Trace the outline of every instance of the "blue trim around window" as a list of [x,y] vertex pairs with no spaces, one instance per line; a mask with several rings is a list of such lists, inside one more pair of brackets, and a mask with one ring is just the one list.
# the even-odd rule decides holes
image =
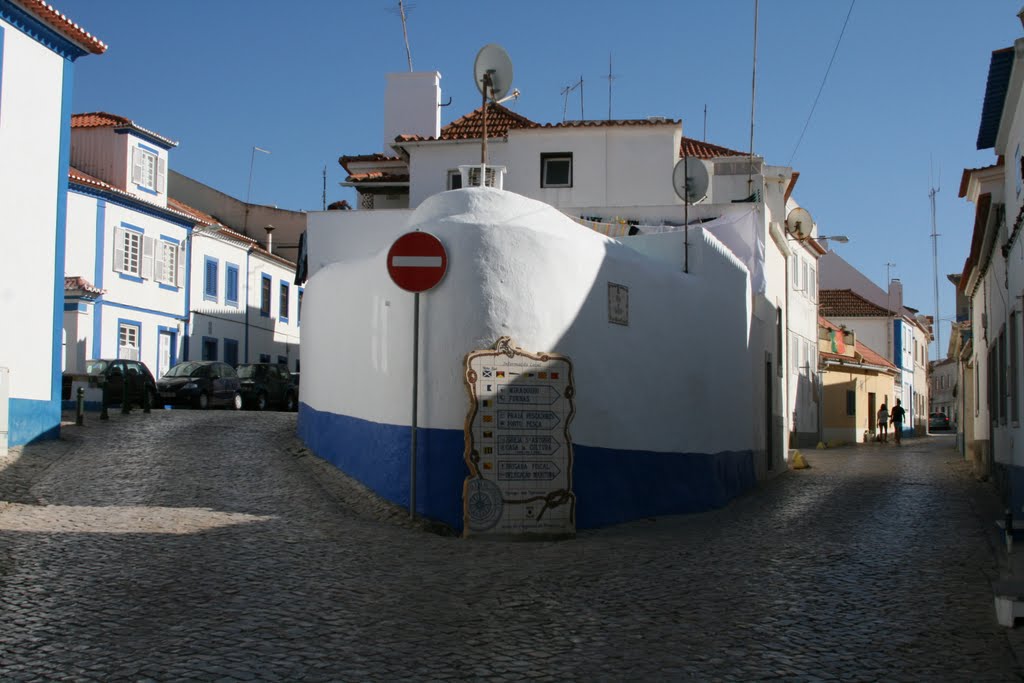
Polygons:
[[142,185],[136,184],[135,186],[137,190],[141,191],[147,194],[154,195],[154,196],[160,194],[156,191]]
[[137,343],[137,347],[141,359],[142,352],[142,333],[143,327],[141,321],[122,318],[118,318],[117,322],[116,337],[115,335],[117,352],[115,357],[120,359],[120,329],[122,325],[134,326],[138,328]]
[[123,127],[114,129],[115,134],[130,134],[145,140],[163,149],[168,150],[172,149],[176,144],[169,144],[165,141],[160,139],[137,128]]
[[63,310],[66,312],[70,311],[83,312],[88,310],[88,306],[83,303],[77,303],[73,302],[71,303],[65,302],[63,305]]
[[238,340],[229,338],[224,338],[224,349],[223,358],[224,362],[233,367],[236,367],[239,363],[238,356],[239,344]]
[[159,161],[159,157],[160,153],[159,150],[149,147],[143,144],[139,144],[138,147],[157,156]]
[[19,30],[64,58],[72,62],[78,58],[87,54],[87,51],[76,45],[9,0],[0,0],[0,18],[15,26]]
[[289,320],[290,314],[290,287],[288,281],[284,280],[280,280],[279,291],[279,321],[286,324]]
[[239,299],[239,291],[238,287],[239,281],[239,265],[225,261],[225,304],[231,306],[238,307]]
[[296,311],[297,326],[301,328],[301,323],[302,301],[304,292],[304,288],[299,287],[297,297],[297,313]]
[[[157,167],[154,168],[154,182],[157,183],[158,168],[160,157],[160,152],[157,150],[140,143],[137,147],[156,156],[157,160]],[[143,185],[135,184],[135,187],[139,190],[143,192],[154,196],[159,194],[158,190],[149,188]]]
[[[161,242],[166,242],[175,246],[179,249],[181,248],[181,244],[180,240],[164,234],[160,234],[159,238]],[[181,283],[174,285],[158,282],[159,288],[169,291],[176,292],[182,287]],[[174,262],[173,267],[175,274],[175,279],[177,279],[177,261]]]
[[204,300],[218,302],[218,290],[219,260],[208,256],[204,256],[204,283],[203,296]]
[[142,284],[145,280],[141,277],[144,246],[144,238],[145,230],[142,228],[121,220],[121,228],[137,233],[142,237],[143,242],[140,242],[139,265],[139,269],[140,275],[137,276],[122,272],[118,272],[120,279]]
[[[218,360],[218,354],[219,338],[204,336],[202,338],[202,349],[201,347],[202,360],[206,361],[207,360],[214,361]],[[208,355],[207,349],[211,348],[211,344],[213,353]]]
[[[266,274],[261,274],[261,284],[260,291],[261,295],[260,300],[260,317],[270,317],[272,311],[273,285],[271,276]],[[264,292],[263,285],[264,282],[269,282],[270,284],[269,290],[267,294],[266,300],[264,300],[263,293]],[[260,361],[263,362],[270,362],[269,361]]]

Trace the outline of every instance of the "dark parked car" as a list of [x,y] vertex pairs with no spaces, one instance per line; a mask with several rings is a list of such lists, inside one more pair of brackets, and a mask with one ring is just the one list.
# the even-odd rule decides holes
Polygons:
[[286,365],[270,363],[251,363],[238,365],[236,370],[241,383],[241,391],[244,404],[256,410],[264,410],[272,406],[288,411],[297,410],[297,398],[298,390]]
[[241,386],[235,370],[225,363],[217,361],[187,361],[175,365],[156,382],[161,404],[185,404],[204,409],[217,405],[227,406],[237,410],[242,408]]
[[942,413],[931,413],[929,417],[929,431],[935,431],[950,430],[950,422],[948,416]]
[[147,392],[151,401],[150,406],[158,405],[156,382],[148,367],[140,361],[121,359],[94,359],[86,361],[85,372],[81,373],[64,372],[62,378],[62,400],[70,400],[74,398],[71,394],[72,384],[75,380],[88,382],[89,386],[106,390],[107,405],[122,404],[126,394],[130,403],[136,406],[143,406]]

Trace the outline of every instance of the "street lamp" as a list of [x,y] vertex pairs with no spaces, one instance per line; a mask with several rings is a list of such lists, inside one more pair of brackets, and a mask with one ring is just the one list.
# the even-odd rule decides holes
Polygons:
[[249,176],[247,189],[245,213],[243,228],[243,233],[247,235],[247,225],[249,213],[249,209],[251,194],[251,190],[255,153],[258,151],[268,155],[272,152],[254,145],[252,149],[250,164]]

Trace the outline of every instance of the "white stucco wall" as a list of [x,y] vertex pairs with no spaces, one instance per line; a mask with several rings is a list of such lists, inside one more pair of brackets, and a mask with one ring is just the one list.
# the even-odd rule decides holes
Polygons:
[[15,321],[19,330],[30,331],[34,343],[27,343],[24,334],[0,334],[0,366],[10,368],[10,398],[51,401],[54,358],[54,308],[58,184],[63,181],[59,167],[59,146],[61,138],[61,111],[64,59],[1,19],[0,30],[3,34],[2,73],[0,79],[0,238],[7,245],[31,243],[31,258],[26,258],[25,249],[11,248],[0,249],[0,316],[5,321]]
[[[449,270],[441,285],[421,296],[421,426],[461,430],[466,414],[466,393],[462,378],[462,358],[468,351],[489,346],[506,333],[523,349],[564,353],[573,359],[577,390],[577,411],[572,430],[575,442],[611,448],[677,452],[712,452],[753,449],[751,396],[735,388],[748,385],[751,377],[749,334],[751,297],[747,270],[719,243],[698,231],[690,234],[704,271],[687,276],[570,221],[548,206],[513,194],[480,188],[440,194],[424,203],[405,225],[395,223],[372,232],[334,231],[328,241],[338,250],[318,257],[333,264],[321,268],[309,281],[305,301],[303,355],[308,366],[320,369],[303,380],[303,402],[318,410],[389,424],[408,424],[413,296],[397,288],[386,274],[386,250],[397,235],[416,227],[436,234],[448,248]],[[608,323],[607,282],[630,287],[630,326]],[[318,233],[332,231],[329,214],[319,214],[311,224],[311,244],[325,244]],[[721,429],[722,419],[731,420],[729,429]]]

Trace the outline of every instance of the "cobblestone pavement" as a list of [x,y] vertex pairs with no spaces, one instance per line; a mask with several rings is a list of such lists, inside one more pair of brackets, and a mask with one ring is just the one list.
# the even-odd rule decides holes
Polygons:
[[0,604],[0,680],[187,680],[222,681],[451,680],[885,680],[944,681],[1021,680],[1016,632],[996,625],[990,583],[1001,569],[994,544],[995,500],[988,486],[974,480],[945,437],[907,440],[901,449],[890,445],[806,452],[812,469],[783,474],[720,512],[653,520],[582,533],[574,541],[535,543],[470,542],[410,527],[402,511],[376,501],[347,479],[303,450],[294,437],[295,414],[156,411],[65,427],[63,440],[15,450],[0,473]]

